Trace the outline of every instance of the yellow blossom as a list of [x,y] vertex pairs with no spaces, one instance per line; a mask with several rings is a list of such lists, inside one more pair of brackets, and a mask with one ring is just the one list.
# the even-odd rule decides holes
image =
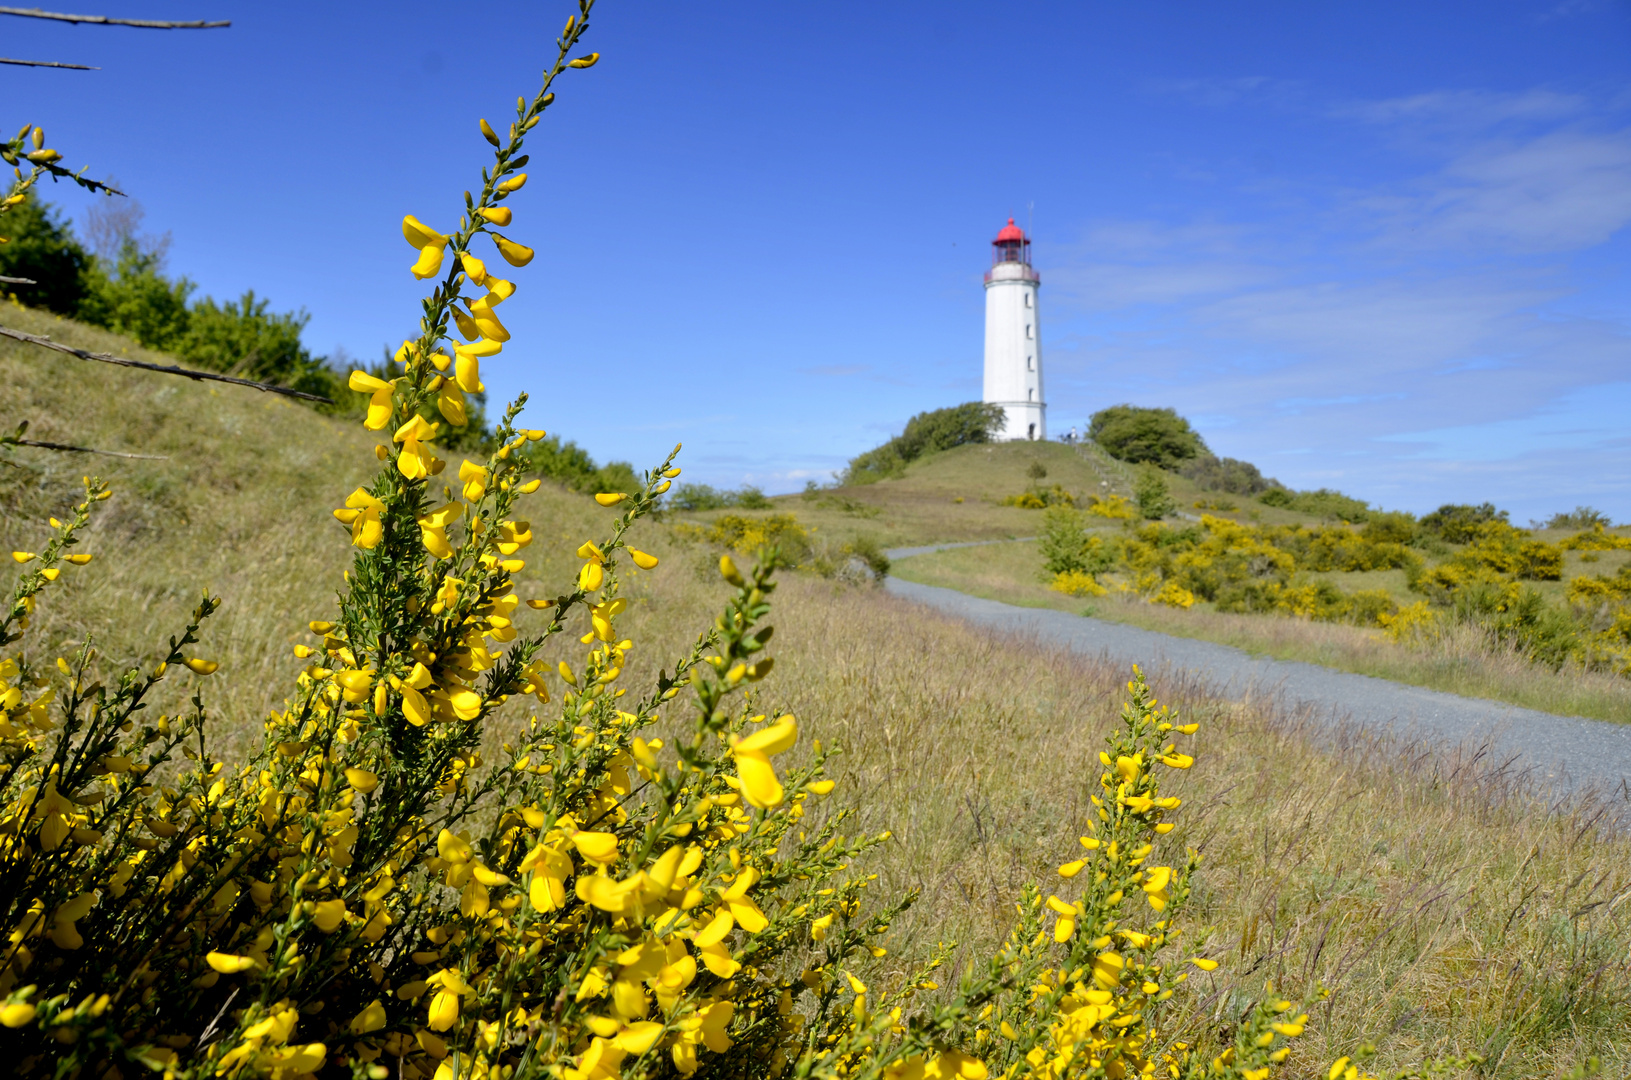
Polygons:
[[797,737],[797,725],[794,717],[790,714],[781,717],[773,724],[734,743],[732,751],[743,787],[743,796],[750,805],[763,810],[781,804],[785,793],[769,760],[771,756],[785,751],[793,746]]
[[382,430],[389,424],[394,408],[393,402],[394,384],[380,379],[361,370],[354,370],[350,375],[348,385],[351,390],[371,395],[363,425],[370,430]]

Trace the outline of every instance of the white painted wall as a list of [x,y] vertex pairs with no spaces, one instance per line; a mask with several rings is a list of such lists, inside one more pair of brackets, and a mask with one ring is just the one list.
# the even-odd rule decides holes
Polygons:
[[983,401],[1003,405],[1007,420],[999,439],[1046,439],[1038,301],[1039,278],[1033,268],[1020,262],[1006,262],[995,265],[985,278],[986,304]]

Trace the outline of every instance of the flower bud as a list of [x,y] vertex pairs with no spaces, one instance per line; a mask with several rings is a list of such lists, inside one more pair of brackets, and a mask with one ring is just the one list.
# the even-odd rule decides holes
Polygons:
[[533,258],[535,253],[532,249],[514,242],[494,232],[492,236],[502,256],[511,266],[520,267],[527,265]]
[[485,139],[496,148],[501,145],[500,140],[485,118],[479,121],[480,130]]

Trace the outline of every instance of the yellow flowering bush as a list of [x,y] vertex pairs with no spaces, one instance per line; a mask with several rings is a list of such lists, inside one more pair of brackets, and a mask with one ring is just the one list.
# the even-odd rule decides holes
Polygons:
[[[679,473],[672,454],[629,491],[596,494],[608,524],[576,547],[577,572],[561,593],[521,598],[531,528],[520,501],[537,488],[521,451],[544,433],[518,426],[524,395],[504,411],[489,455],[451,467],[436,446],[444,430],[465,427],[481,366],[510,340],[496,310],[518,287],[492,273],[472,244],[486,235],[505,264],[525,267],[534,253],[510,236],[509,197],[526,183],[524,139],[554,99],[554,79],[597,62],[593,53],[573,58],[593,3],[579,0],[539,94],[521,101],[505,135],[480,122],[496,156],[451,232],[405,217],[415,277],[435,280],[416,337],[398,349],[390,378],[358,371],[350,387],[368,398],[364,427],[381,434],[375,478],[333,510],[355,553],[336,605],[293,650],[304,667],[248,757],[231,763],[215,755],[206,689],[219,670],[200,647],[202,628],[221,600],[206,594],[159,664],[104,676],[92,645],[45,664],[22,649],[0,661],[0,1050],[15,1076],[486,1078],[842,1077],[866,1080],[1267,1075],[1308,1021],[1297,1005],[1265,992],[1219,1045],[1200,1053],[1179,1009],[1189,954],[1179,921],[1199,861],[1166,846],[1181,799],[1162,790],[1162,775],[1194,764],[1173,740],[1196,730],[1156,705],[1141,675],[1105,748],[1079,857],[1059,867],[1060,887],[1026,892],[1007,945],[931,1000],[944,949],[888,988],[870,989],[861,975],[908,896],[868,906],[857,858],[886,838],[846,834],[846,812],[807,813],[833,787],[819,743],[796,768],[777,761],[798,743],[797,719],[757,712],[752,688],[771,673],[769,611],[779,553],[766,547],[750,571],[722,556],[718,572],[732,590],[716,620],[647,687],[626,687],[621,572],[660,565],[626,540]],[[83,498],[41,551],[12,553],[21,573],[0,625],[0,645],[18,645],[41,594],[91,556],[75,549],[107,486],[87,477]],[[508,702],[539,710],[493,762],[482,759],[485,723]],[[162,683],[185,683],[187,708],[153,716]],[[570,659],[547,664],[543,648],[562,633],[578,638]],[[545,614],[543,629],[523,635],[515,620],[522,603]]]
[[1049,587],[1055,591],[1074,596],[1105,596],[1109,590],[1097,581],[1092,573],[1082,570],[1065,570],[1055,574],[1051,580]]
[[1593,525],[1591,529],[1582,531],[1560,541],[1557,546],[1563,550],[1592,551],[1621,550],[1631,550],[1631,538],[1607,532],[1603,524],[1599,522]]

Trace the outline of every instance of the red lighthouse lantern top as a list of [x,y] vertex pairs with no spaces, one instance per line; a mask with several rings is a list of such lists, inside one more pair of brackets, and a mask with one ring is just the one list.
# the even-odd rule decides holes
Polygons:
[[1030,240],[1020,228],[1016,226],[1013,218],[1009,218],[1006,226],[1001,229],[993,243],[993,265],[1008,262],[1018,262],[1026,265],[1030,265]]

